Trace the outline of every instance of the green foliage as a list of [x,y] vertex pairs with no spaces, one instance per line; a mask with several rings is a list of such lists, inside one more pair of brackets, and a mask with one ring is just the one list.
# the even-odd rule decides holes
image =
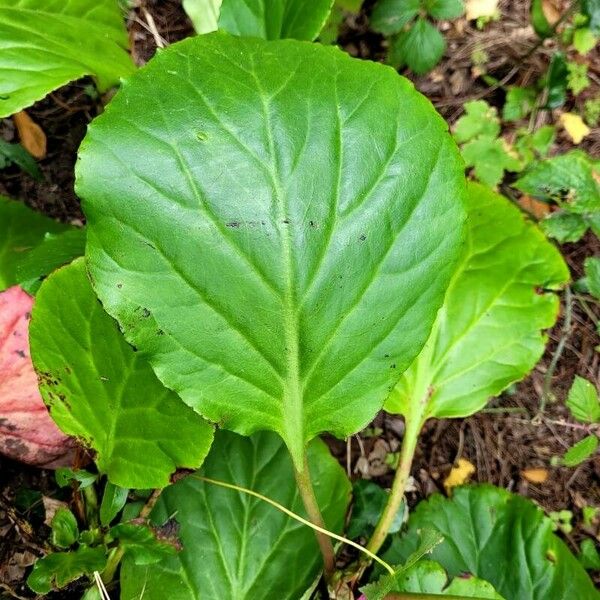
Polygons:
[[366,425],[381,407],[398,374],[410,364],[425,341],[455,265],[462,239],[464,181],[461,161],[444,123],[412,85],[386,66],[353,59],[335,48],[290,41],[268,42],[207,33],[171,46],[133,76],[89,129],[78,162],[77,185],[88,221],[87,259],[95,289],[108,312],[118,319],[128,341],[147,355],[159,378],[205,417],[241,434],[266,429],[281,434],[300,470],[305,443],[326,430],[342,438]]
[[126,51],[128,41],[120,9],[117,0],[0,0],[0,38],[3,42],[2,59],[0,63],[0,117],[8,116],[29,106],[59,87],[86,75],[95,76],[99,89],[104,90],[118,83],[119,79],[133,72],[134,66]]
[[600,36],[600,0],[582,0],[581,7],[582,5],[582,11],[588,19],[588,26],[592,32],[596,35]]
[[[353,504],[351,518],[346,531],[346,536],[352,539],[362,536],[366,537],[371,535],[382,513],[389,496],[387,492],[374,482],[362,479],[359,479],[353,486]],[[400,530],[404,519],[405,509],[404,505],[396,516],[389,533],[394,533]]]
[[66,508],[60,507],[56,512],[51,522],[51,540],[53,545],[59,548],[68,548],[74,544],[77,540],[79,535],[79,531],[76,519],[72,512]]
[[17,265],[17,278],[23,288],[30,293],[37,291],[44,277],[59,267],[67,264],[84,254],[86,235],[85,228],[70,228],[59,233],[46,233],[44,237],[39,244],[24,255]]
[[123,551],[124,555],[128,557],[135,565],[140,566],[155,565],[176,555],[176,548],[173,544],[157,539],[157,535],[150,527],[136,523],[119,523],[111,528],[109,532],[110,537],[118,540],[119,546]]
[[567,467],[574,467],[579,465],[593,455],[597,450],[599,443],[598,437],[596,435],[590,434],[569,448],[562,458],[559,463]]
[[552,58],[546,75],[543,82],[544,87],[547,95],[546,108],[551,109],[561,108],[566,100],[566,96],[568,76],[568,69],[565,57],[562,52],[555,52]]
[[81,469],[76,470],[68,468],[61,467],[55,470],[55,476],[56,482],[59,487],[65,487],[71,485],[72,483],[76,483],[79,489],[83,489],[94,484],[98,478],[97,475]]
[[400,576],[394,591],[401,592],[407,592],[415,594],[450,595],[455,597],[499,600],[504,600],[494,589],[492,585],[486,581],[473,577],[466,578],[462,577],[455,577],[450,583],[444,568],[438,563],[427,560],[422,560]]
[[571,242],[578,241],[590,226],[597,236],[600,232],[600,185],[596,179],[598,167],[585,152],[574,150],[565,154],[533,163],[514,184],[516,188],[539,199],[557,203],[561,210],[554,212],[541,223],[547,234],[561,242]]
[[34,158],[19,144],[9,143],[0,138],[0,170],[13,164],[17,165],[25,172],[39,182],[42,178],[42,174]]
[[535,364],[543,352],[546,339],[539,331],[552,326],[558,315],[558,298],[549,290],[556,290],[569,279],[568,270],[557,249],[545,240],[541,232],[508,200],[480,185],[470,184],[467,203],[468,227],[465,253],[449,287],[444,304],[438,315],[429,339],[418,358],[403,375],[386,402],[386,410],[421,422],[430,417],[463,417],[472,414],[483,407],[489,399],[523,377]]
[[19,263],[25,259],[28,252],[43,242],[46,234],[56,234],[65,231],[67,227],[31,210],[20,202],[12,201],[0,196],[0,291],[22,282],[17,273]]
[[537,159],[545,158],[554,142],[556,135],[555,127],[551,125],[543,126],[531,133],[526,129],[521,129],[517,130],[517,138],[515,144],[515,148],[524,165],[527,166]]
[[76,550],[65,552],[58,552],[52,553],[37,561],[34,566],[32,571],[27,580],[28,586],[35,592],[39,594],[47,594],[54,588],[61,588],[85,575],[91,576],[94,571],[103,571],[107,560],[105,548],[99,547],[89,547],[81,544]]
[[162,487],[169,483],[169,475],[178,467],[194,468],[200,465],[210,446],[213,429],[158,381],[147,362],[124,341],[115,323],[104,311],[94,295],[86,274],[82,258],[50,276],[41,287],[34,307],[30,329],[31,356],[40,376],[40,390],[55,421],[64,432],[77,437],[97,452],[95,460],[99,469],[116,485],[141,488]]
[[570,389],[566,404],[573,417],[578,421],[585,423],[595,423],[600,422],[600,401],[597,390],[594,385],[582,377],[576,376]]
[[517,121],[527,116],[535,106],[535,102],[537,97],[537,93],[535,89],[528,87],[511,86],[507,93],[505,103],[503,107],[503,119],[506,121]]
[[391,547],[383,556],[390,563],[400,562],[412,552],[417,543],[419,529],[432,526],[444,536],[444,540],[431,552],[431,559],[441,564],[451,578],[465,573],[469,573],[492,584],[498,593],[507,600],[573,600],[597,600],[600,595],[582,567],[566,546],[552,531],[552,523],[534,503],[527,499],[492,486],[482,485],[455,489],[452,500],[436,494],[426,501],[420,503],[410,517],[408,529],[404,535],[395,537]]
[[442,35],[434,25],[424,18],[418,18],[409,29],[398,34],[390,48],[389,61],[394,67],[400,68],[406,65],[416,73],[421,74],[428,72],[437,64],[443,55],[446,45]]
[[586,100],[584,104],[584,117],[587,124],[591,127],[597,126],[600,119],[600,97],[597,97]]
[[100,524],[103,526],[108,526],[123,508],[127,500],[129,490],[113,484],[109,481],[107,481],[99,511]]
[[326,22],[333,5],[333,0],[184,0],[183,5],[198,34],[205,34],[219,29],[238,36],[257,37],[270,40],[288,38],[303,40],[312,40],[316,38]]
[[595,47],[598,42],[598,37],[587,27],[576,28],[573,35],[573,45],[577,52],[584,55],[591,51]]
[[576,96],[589,87],[591,83],[587,75],[588,68],[586,64],[581,64],[574,62],[567,62],[567,68],[568,72],[567,79],[567,86]]
[[[183,551],[148,567],[139,566],[129,559],[124,561],[121,578],[121,600],[138,599],[142,593],[145,600],[164,599],[166,589],[173,600],[241,598],[290,600],[299,598],[320,570],[321,562],[313,532],[260,499],[200,480],[192,475],[167,488],[162,494],[152,514],[152,519],[156,525],[168,524],[171,517],[177,521]],[[247,438],[224,431],[217,431],[213,447],[200,472],[203,476],[249,488],[279,502],[300,515],[304,513],[294,478],[291,460],[284,446],[275,434],[262,432]],[[342,527],[351,488],[342,469],[321,441],[315,440],[309,446],[308,459],[317,498],[327,524],[332,531],[339,531]]]
[[542,6],[542,0],[532,0],[530,9],[531,23],[537,35],[543,39],[553,36],[554,30],[546,18]]
[[461,151],[467,167],[473,167],[475,176],[482,182],[494,189],[502,179],[505,171],[519,171],[522,166],[520,161],[508,147],[502,139],[498,137],[500,130],[500,122],[495,108],[490,107],[484,100],[465,102],[465,114],[457,122],[454,129],[454,137],[457,142],[462,145]]
[[597,549],[596,545],[592,539],[586,539],[581,542],[579,560],[584,568],[590,570],[600,570],[600,554]]
[[440,20],[459,18],[465,10],[462,0],[379,0],[375,7],[371,16],[371,25],[373,29],[387,35],[399,34],[392,41],[389,56],[389,63],[398,68],[407,66],[417,74],[423,74],[432,69],[439,61],[443,55],[446,45],[444,38],[438,30],[425,16]]

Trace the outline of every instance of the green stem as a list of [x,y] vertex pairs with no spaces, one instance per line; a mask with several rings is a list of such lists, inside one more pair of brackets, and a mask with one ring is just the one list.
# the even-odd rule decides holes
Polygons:
[[97,495],[93,485],[89,485],[81,490],[84,499],[85,511],[84,509],[86,521],[90,529],[94,529],[99,527],[98,512],[99,512]]
[[406,427],[400,453],[399,463],[397,468],[392,487],[387,503],[373,534],[366,548],[373,553],[378,553],[386,538],[400,507],[403,500],[407,481],[410,473],[419,434],[423,424],[423,420],[420,414],[406,420]]
[[[298,488],[310,521],[315,525],[322,529],[326,528],[315,494],[310,475],[307,458],[305,451],[303,469],[300,471],[293,467]],[[329,580],[335,572],[336,562],[333,545],[329,536],[315,529],[315,535],[323,557],[325,577]]]
[[[448,595],[444,594],[441,596],[438,594],[414,593],[400,593],[396,592],[385,595],[385,600],[432,600],[439,599],[443,597],[444,600],[466,600],[465,596]],[[473,598],[470,600],[483,600],[480,598]]]
[[111,582],[114,578],[117,568],[122,558],[124,553],[124,549],[120,546],[112,549],[107,560],[107,563],[105,568],[101,575],[104,583],[107,584]]

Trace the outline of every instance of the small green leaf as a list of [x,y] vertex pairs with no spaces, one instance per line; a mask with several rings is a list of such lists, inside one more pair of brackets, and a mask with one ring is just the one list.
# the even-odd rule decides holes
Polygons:
[[[360,479],[353,485],[353,504],[351,518],[346,533],[348,537],[354,539],[360,536],[366,537],[371,535],[378,522],[389,497],[389,493],[385,491],[382,487],[371,481]],[[404,504],[397,514],[388,533],[394,533],[400,530],[402,525],[406,509]]]
[[563,206],[568,207],[569,211],[584,214],[600,211],[600,185],[596,179],[598,169],[587,154],[579,150],[574,150],[567,153],[537,162],[528,167],[524,174],[515,182],[514,187],[524,192],[539,198],[556,202]]
[[590,293],[597,298],[600,299],[600,257],[587,257],[584,262],[585,280],[586,286]]
[[194,26],[196,33],[201,34],[209,33],[218,29],[218,22],[222,0],[183,0],[182,4],[185,11]]
[[598,438],[592,434],[587,436],[575,444],[566,452],[562,458],[562,464],[568,467],[574,467],[580,464],[594,454],[598,448],[599,442]]
[[547,95],[546,108],[552,109],[559,108],[565,103],[566,97],[568,70],[565,57],[563,53],[559,52],[555,52],[553,56],[546,76],[544,86],[547,91]]
[[598,42],[598,36],[593,33],[591,29],[587,27],[575,29],[573,40],[573,45],[578,53],[584,55],[591,51],[595,47]]
[[0,117],[5,117],[22,110],[61,86],[87,75],[93,75],[102,91],[118,83],[120,78],[131,74],[135,68],[127,52],[128,40],[121,12],[117,0],[0,0],[0,39],[4,43],[0,68]]
[[541,127],[532,134],[526,129],[520,129],[517,133],[517,139],[515,143],[515,148],[522,160],[525,166],[530,165],[534,160],[544,158],[548,153],[555,140],[556,132],[555,126],[550,125]]
[[[30,326],[31,357],[40,376],[40,390],[51,411],[52,418],[64,432],[78,437],[97,452],[95,461],[100,471],[106,473],[110,482],[123,487],[142,488],[163,487],[169,483],[169,475],[178,467],[193,468],[200,465],[212,442],[212,427],[182,402],[176,394],[163,387],[146,361],[125,342],[115,322],[105,313],[93,292],[86,274],[83,258],[55,272],[42,284],[35,303]],[[146,319],[141,310],[138,318]]]
[[156,533],[149,527],[144,525],[129,523],[120,523],[110,529],[110,536],[118,540],[120,546],[124,551],[125,555],[130,556],[136,566],[142,566],[154,564],[167,559],[176,554],[176,548],[173,544],[157,539]]
[[440,20],[449,20],[458,18],[465,12],[463,0],[425,0],[423,4],[425,10],[432,18]]
[[586,570],[600,570],[600,554],[596,545],[592,539],[586,538],[581,542],[580,547],[579,561]]
[[464,108],[466,113],[457,120],[453,134],[456,141],[460,144],[471,140],[481,135],[494,138],[498,136],[500,132],[500,122],[495,108],[490,106],[483,100],[465,102]]
[[50,554],[38,560],[35,564],[31,573],[27,579],[28,586],[35,592],[39,594],[48,594],[52,589],[63,588],[69,583],[84,575],[91,576],[94,571],[102,571],[106,565],[106,550],[102,547],[91,548],[81,544],[76,550]]
[[105,487],[100,508],[100,523],[104,526],[108,526],[122,509],[127,501],[129,490],[113,484],[109,481],[107,481]]
[[11,164],[15,164],[38,181],[42,180],[42,175],[38,165],[34,158],[19,144],[11,144],[0,138],[0,169]]
[[543,39],[550,37],[554,34],[554,30],[546,18],[542,6],[542,0],[532,0],[531,5],[531,22],[534,29],[538,36]]
[[[593,384],[582,377],[576,376],[569,392],[566,404],[574,418],[580,422],[589,423],[593,423],[600,422],[600,401],[597,390]],[[595,261],[597,271],[596,276],[600,276],[600,258]],[[596,284],[600,285],[600,281],[597,281]],[[586,272],[588,262],[586,260]]]
[[456,597],[500,600],[504,600],[494,589],[492,585],[486,581],[473,577],[455,577],[448,585],[448,577],[443,567],[437,563],[429,560],[421,560],[398,578],[394,591],[399,592],[408,592],[412,594],[452,595]]
[[599,594],[586,572],[562,540],[553,533],[551,522],[531,500],[488,485],[455,488],[451,500],[436,493],[426,501],[422,501],[411,515],[406,533],[401,536],[394,536],[391,547],[382,557],[393,564],[409,556],[418,543],[418,531],[425,527],[434,527],[445,539],[431,552],[431,559],[441,564],[451,578],[469,574],[489,582],[501,596],[508,600],[598,600]]
[[46,233],[58,233],[64,231],[67,227],[31,210],[21,203],[0,196],[0,292],[20,282],[17,273],[17,265],[24,259],[25,255],[42,242]]
[[370,22],[372,29],[385,35],[390,35],[398,33],[417,16],[420,8],[420,0],[379,0],[375,6],[370,18]]
[[520,379],[536,364],[543,352],[546,338],[542,331],[556,322],[559,304],[557,296],[548,290],[555,290],[568,280],[569,274],[565,263],[557,249],[547,241],[535,225],[528,221],[517,207],[505,198],[480,185],[471,183],[467,200],[468,228],[467,243],[462,262],[455,274],[429,339],[418,358],[403,375],[386,402],[385,408],[390,412],[402,414],[411,421],[423,421],[430,417],[442,418],[465,417],[481,409],[489,399]]
[[84,228],[72,228],[63,232],[57,233],[47,233],[39,244],[29,252],[24,255],[17,265],[17,276],[21,286],[30,293],[38,291],[42,278],[61,266],[67,264],[84,253],[86,234]]
[[[175,600],[185,600],[245,598],[255,600],[297,600],[322,569],[322,561],[313,531],[258,498],[200,480],[192,475],[163,490],[151,517],[156,526],[167,524],[171,530],[177,521],[183,550],[150,566],[137,566],[132,558],[125,558],[121,573],[121,600],[164,600],[166,589]],[[280,503],[301,516],[306,516],[295,482],[290,457],[283,443],[274,433],[262,432],[246,438],[220,429],[216,434],[213,447],[200,472],[205,477],[238,485],[252,490]],[[317,499],[328,528],[336,533],[342,529],[350,492],[350,485],[342,469],[323,442],[314,439],[308,446],[308,460]]]
[[547,236],[556,239],[559,243],[575,242],[579,241],[588,229],[588,224],[584,218],[578,214],[573,214],[566,211],[556,211],[551,214],[540,222],[540,226]]
[[79,489],[83,489],[94,484],[98,477],[98,475],[89,472],[85,470],[77,470],[61,467],[55,470],[55,478],[59,487],[65,487],[71,485],[71,482],[77,482],[79,485]]
[[262,38],[269,40],[283,39],[314,40],[318,35],[326,22],[333,4],[333,0],[222,0],[218,24],[218,28],[237,36]]
[[582,5],[582,12],[589,18],[588,26],[592,32],[596,35],[600,35],[600,0],[582,0],[581,7]]
[[461,151],[466,167],[473,167],[475,177],[480,181],[493,189],[502,181],[505,171],[511,171],[515,172],[521,170],[522,166],[519,160],[514,156],[507,149],[503,140],[482,135],[464,144]]
[[60,506],[51,521],[51,540],[53,545],[59,548],[67,548],[74,544],[77,540],[79,535],[78,525],[75,517],[69,509]]
[[437,28],[424,18],[418,18],[407,31],[401,32],[392,43],[390,50],[389,60],[391,64],[398,67],[406,65],[417,74],[423,74],[433,69],[443,55],[446,47],[446,43],[444,38]]
[[589,87],[591,83],[587,75],[588,69],[587,65],[569,61],[567,64],[568,75],[567,76],[567,86],[573,93],[576,96]]
[[507,93],[505,103],[503,107],[503,119],[506,121],[517,121],[527,116],[534,107],[537,95],[536,90],[532,88],[511,86]]

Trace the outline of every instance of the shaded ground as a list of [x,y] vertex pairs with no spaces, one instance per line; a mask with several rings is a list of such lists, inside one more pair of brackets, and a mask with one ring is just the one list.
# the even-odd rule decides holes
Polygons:
[[[561,319],[549,335],[551,342],[543,359],[528,378],[473,418],[429,422],[421,438],[413,469],[414,485],[408,496],[411,504],[442,488],[442,480],[459,457],[468,458],[477,468],[474,479],[508,488],[536,500],[547,511],[569,508],[575,514],[573,532],[565,538],[574,551],[584,534],[599,534],[582,528],[581,507],[592,504],[600,507],[600,455],[574,469],[551,467],[549,461],[586,435],[585,427],[566,423],[565,395],[576,373],[599,385],[599,356],[595,349],[600,342],[596,329],[600,306],[588,300],[584,306],[576,297],[569,308],[563,302]],[[478,77],[483,71],[506,84],[529,85],[544,73],[553,49],[552,42],[535,49],[538,41],[529,24],[528,3],[523,0],[501,1],[502,19],[480,31],[462,19],[442,25],[449,45],[443,62],[427,76],[411,78],[451,124],[460,116],[464,102],[482,97],[495,106],[502,106],[505,96],[500,86],[490,88]],[[89,121],[101,111],[102,103],[86,79],[56,91],[27,111],[43,128],[48,138],[48,156],[40,164],[45,180],[37,183],[14,167],[0,174],[0,193],[24,200],[29,206],[66,222],[83,219],[73,188],[73,169],[78,147]],[[32,597],[21,581],[28,567],[43,550],[48,535],[41,498],[32,496],[27,490],[37,490],[48,496],[61,498],[51,472],[33,470],[0,457],[0,584],[0,597]],[[385,463],[385,455],[398,449],[403,429],[401,420],[381,414],[374,423],[376,436],[356,435],[348,444],[330,439],[332,449],[353,477],[368,476],[387,486],[393,473]],[[128,20],[135,62],[141,65],[153,55],[158,44],[169,44],[192,34],[192,29],[177,0],[164,0],[146,3],[131,12]],[[369,30],[366,12],[346,18],[338,41],[351,55],[383,61],[386,41]],[[584,257],[600,253],[600,242],[590,234],[583,242],[562,246],[575,280],[581,276]],[[546,483],[530,484],[522,475],[522,470],[540,466],[550,471]],[[596,49],[596,55],[589,60],[590,76],[596,88],[589,95],[597,94],[600,83],[600,52]],[[600,130],[596,129],[580,147],[600,157]],[[0,135],[11,142],[16,137],[11,120],[0,121]],[[549,387],[557,401],[547,403],[543,417],[536,417],[542,398]],[[560,132],[556,149],[561,153],[572,146]],[[80,598],[80,588],[48,597]],[[561,340],[564,346],[553,370],[547,374]],[[537,118],[538,126],[556,116],[542,111]],[[488,58],[474,70],[473,54]],[[153,18],[159,35],[152,35],[148,14]],[[565,314],[571,312],[571,325],[565,329]],[[578,105],[590,96],[584,92],[577,100]]]

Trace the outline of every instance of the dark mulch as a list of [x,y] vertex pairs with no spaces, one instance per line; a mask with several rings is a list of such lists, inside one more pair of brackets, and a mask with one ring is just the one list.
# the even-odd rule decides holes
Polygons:
[[[567,508],[574,512],[575,529],[566,539],[574,550],[584,535],[595,533],[581,527],[581,507],[592,504],[600,507],[600,456],[574,469],[551,467],[549,462],[586,434],[583,428],[566,423],[565,395],[576,373],[599,385],[599,359],[595,348],[600,342],[596,329],[600,306],[589,302],[585,307],[576,299],[571,306],[572,325],[564,332],[565,305],[558,325],[549,333],[550,343],[542,360],[527,379],[491,403],[489,409],[467,419],[428,422],[422,435],[413,468],[414,488],[408,495],[411,505],[434,492],[443,490],[442,481],[458,458],[468,458],[477,468],[474,480],[491,483],[516,491],[537,501],[547,511]],[[529,24],[527,0],[501,0],[502,19],[480,31],[463,19],[442,25],[449,45],[444,60],[428,76],[410,77],[451,124],[461,115],[465,101],[482,98],[499,108],[504,102],[502,85],[489,87],[479,76],[484,72],[506,84],[529,85],[542,75],[555,48],[552,42],[540,46]],[[84,218],[73,189],[76,152],[89,123],[102,109],[103,99],[96,96],[88,79],[61,88],[27,111],[43,127],[48,139],[48,156],[39,163],[45,179],[38,183],[15,168],[1,171],[0,193],[21,199],[33,208],[64,221],[80,221]],[[45,548],[48,532],[39,498],[28,510],[18,510],[28,490],[37,490],[49,497],[61,497],[50,472],[32,469],[0,457],[0,585],[7,597],[31,596],[22,579],[29,565]],[[170,44],[194,33],[178,0],[139,1],[127,17],[135,62],[142,66],[155,52],[158,44]],[[348,446],[344,442],[329,440],[331,448],[353,477],[366,476],[389,486],[393,472],[384,464],[385,453],[397,450],[403,429],[402,420],[381,414],[373,424],[383,431],[375,436],[353,436]],[[338,41],[352,56],[381,61],[385,59],[386,41],[368,28],[368,11],[373,2],[366,2],[367,7],[359,16],[347,16]],[[575,279],[581,276],[584,257],[600,253],[600,242],[592,234],[580,243],[562,247]],[[547,404],[543,417],[537,416],[547,371],[562,337],[565,347],[549,380],[556,401]],[[569,109],[597,92],[600,81],[600,50],[588,60],[595,89],[570,102]],[[550,478],[542,484],[528,483],[521,471],[534,467],[548,468]],[[595,130],[580,147],[600,157],[600,130]],[[16,139],[11,120],[0,121],[0,135],[10,142]],[[77,599],[82,594],[79,586],[52,597]],[[570,143],[560,132],[557,151],[569,150]],[[555,119],[556,115],[541,112],[536,126]],[[153,18],[160,37],[152,35],[148,14]],[[473,66],[474,56],[485,57],[478,69]]]

